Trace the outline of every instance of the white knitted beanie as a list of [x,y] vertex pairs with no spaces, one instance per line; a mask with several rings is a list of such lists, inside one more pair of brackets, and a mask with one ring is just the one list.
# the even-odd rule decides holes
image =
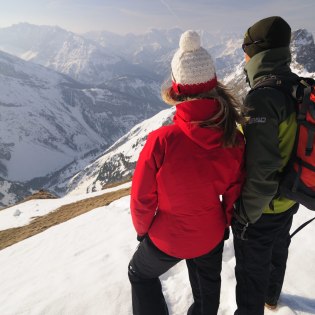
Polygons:
[[182,34],[179,43],[179,48],[175,54],[171,62],[172,74],[172,82],[174,93],[182,95],[196,95],[210,90],[216,86],[217,82],[214,64],[210,55],[205,49],[201,47],[200,40],[200,36],[195,31],[189,30]]

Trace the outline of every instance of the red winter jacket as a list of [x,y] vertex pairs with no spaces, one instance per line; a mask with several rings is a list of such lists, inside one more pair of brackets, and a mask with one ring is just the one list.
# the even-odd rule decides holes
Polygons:
[[223,238],[225,228],[229,226],[233,212],[233,204],[239,196],[244,177],[243,163],[244,143],[242,133],[238,134],[240,146],[233,148],[223,148],[221,143],[222,131],[211,128],[203,128],[192,122],[206,120],[213,116],[218,110],[218,104],[215,100],[205,99],[184,102],[176,106],[176,112],[173,125],[161,127],[148,135],[147,141],[139,157],[133,178],[131,196],[131,214],[136,231],[140,235],[148,234],[154,245],[167,254],[176,257],[186,259],[197,257],[210,252]]

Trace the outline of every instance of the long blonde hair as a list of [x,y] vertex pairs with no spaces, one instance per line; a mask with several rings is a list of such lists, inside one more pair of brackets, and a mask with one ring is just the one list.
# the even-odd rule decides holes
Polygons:
[[217,86],[208,92],[192,96],[176,95],[173,90],[172,87],[162,88],[161,93],[162,99],[168,104],[173,106],[185,101],[199,99],[216,99],[220,105],[220,109],[214,116],[207,120],[203,121],[195,121],[192,123],[196,123],[205,128],[217,128],[223,130],[223,137],[222,141],[224,147],[234,147],[238,145],[237,132],[237,124],[244,125],[245,119],[242,114],[243,109],[241,103],[236,99],[228,88],[221,83],[218,82]]

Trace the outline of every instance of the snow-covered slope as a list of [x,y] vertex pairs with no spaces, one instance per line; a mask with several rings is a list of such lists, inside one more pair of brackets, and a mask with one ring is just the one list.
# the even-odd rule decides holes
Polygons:
[[[131,295],[127,272],[128,263],[138,244],[135,231],[132,226],[129,208],[129,197],[124,197],[108,206],[95,209],[83,215],[49,229],[42,233],[0,251],[0,315],[58,315],[62,314],[77,315],[132,315]],[[264,315],[308,315],[315,314],[315,306],[313,289],[315,285],[314,269],[315,251],[313,244],[314,222],[294,237],[291,244],[285,281],[279,303],[279,308],[274,312],[266,310]],[[160,278],[171,315],[184,315],[192,302],[192,297],[185,263],[184,260]],[[223,261],[220,315],[232,315],[235,309],[235,286],[234,269],[235,261],[231,237],[225,244]],[[301,209],[295,216],[293,229],[313,215],[312,211]],[[40,210],[45,211],[43,202]]]
[[68,182],[66,184],[67,189],[71,194],[75,194],[87,192],[97,191],[101,190],[104,185],[108,183],[120,181],[131,176],[133,172],[136,162],[146,140],[148,133],[158,128],[163,125],[170,124],[173,116],[174,108],[168,108],[149,119],[137,125],[133,128],[124,136],[112,145],[102,156],[79,172]]
[[80,85],[72,80],[38,65],[33,64],[1,52],[0,57],[0,104],[1,110],[0,123],[0,153],[1,175],[11,180],[25,180],[48,173],[63,166],[76,157],[79,152],[86,152],[106,142],[101,137],[85,120],[80,106],[92,106],[83,100],[84,93],[80,89]]

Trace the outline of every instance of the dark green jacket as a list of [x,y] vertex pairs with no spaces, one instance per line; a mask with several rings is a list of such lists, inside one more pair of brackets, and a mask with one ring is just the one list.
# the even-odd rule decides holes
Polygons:
[[[282,197],[277,197],[279,182],[281,174],[289,159],[294,144],[296,129],[294,102],[290,97],[281,91],[274,88],[265,87],[255,90],[248,94],[245,100],[245,104],[249,109],[249,120],[244,128],[244,132],[246,140],[246,166],[247,178],[245,183],[240,201],[239,215],[242,221],[253,223],[257,221],[263,212],[272,214],[284,212],[295,204],[295,202]],[[261,52],[252,57],[245,67],[245,71],[247,74],[247,79],[251,87],[268,75],[273,74],[283,76],[289,80],[293,80],[297,77],[290,70],[291,55],[288,48],[278,48]]]

